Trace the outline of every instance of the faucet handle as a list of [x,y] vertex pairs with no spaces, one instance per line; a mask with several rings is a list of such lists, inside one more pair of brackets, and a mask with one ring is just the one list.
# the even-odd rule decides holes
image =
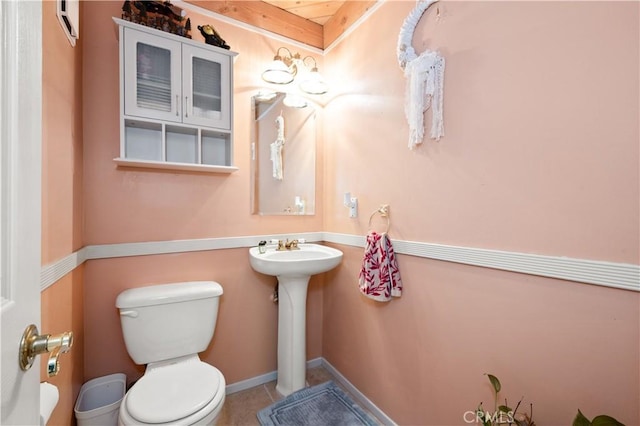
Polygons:
[[298,239],[295,239],[291,241],[290,245],[290,249],[294,250],[298,250],[299,249],[298,244]]

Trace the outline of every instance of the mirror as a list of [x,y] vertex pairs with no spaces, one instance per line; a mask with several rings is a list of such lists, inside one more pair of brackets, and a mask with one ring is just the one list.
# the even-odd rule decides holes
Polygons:
[[266,94],[260,93],[252,98],[251,167],[251,205],[253,214],[268,215],[315,215],[315,168],[316,146],[316,110],[303,99],[292,99],[290,94],[270,92]]

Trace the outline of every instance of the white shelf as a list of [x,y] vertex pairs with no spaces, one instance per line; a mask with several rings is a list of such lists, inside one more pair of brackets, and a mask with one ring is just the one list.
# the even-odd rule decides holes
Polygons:
[[218,173],[229,174],[238,170],[238,168],[234,166],[224,166],[201,164],[193,164],[172,162],[130,159],[120,157],[114,158],[114,162],[120,167],[132,167],[147,168],[171,170],[177,170],[198,172],[207,173]]

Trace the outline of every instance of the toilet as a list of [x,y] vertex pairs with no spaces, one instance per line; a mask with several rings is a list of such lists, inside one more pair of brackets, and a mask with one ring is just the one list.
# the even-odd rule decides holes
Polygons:
[[213,336],[217,318],[219,299],[223,292],[221,285],[211,281],[199,281],[158,285],[129,289],[119,294],[116,300],[116,306],[119,310],[125,345],[130,356],[137,365],[146,364],[145,374],[126,393],[121,403],[118,421],[120,425],[214,425],[220,415],[225,398],[225,378],[218,369],[200,360],[198,354],[207,348]]

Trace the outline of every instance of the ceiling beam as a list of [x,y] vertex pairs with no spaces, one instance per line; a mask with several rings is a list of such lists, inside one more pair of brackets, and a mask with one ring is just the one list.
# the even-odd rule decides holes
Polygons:
[[376,3],[376,0],[347,0],[342,6],[323,26],[323,49],[325,49],[332,43],[362,16],[367,11]]
[[295,15],[277,7],[262,1],[220,1],[188,0],[188,3],[237,20],[255,26],[311,46],[322,49],[326,45],[323,41],[323,26],[319,24]]

